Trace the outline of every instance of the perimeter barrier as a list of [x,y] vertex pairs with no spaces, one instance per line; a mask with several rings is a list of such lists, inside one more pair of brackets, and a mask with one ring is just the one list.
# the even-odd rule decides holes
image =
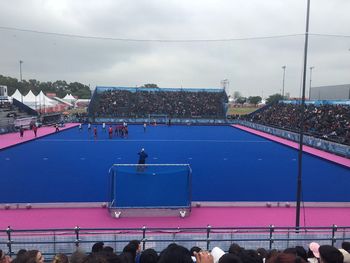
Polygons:
[[57,229],[17,229],[9,227],[4,230],[0,230],[0,248],[10,256],[15,256],[19,249],[37,249],[41,251],[46,259],[51,259],[56,253],[63,253],[69,256],[78,248],[87,253],[89,253],[93,244],[100,241],[104,242],[105,246],[111,246],[118,255],[127,243],[132,240],[137,240],[141,241],[143,249],[152,248],[159,252],[166,248],[169,244],[174,242],[189,249],[194,246],[209,250],[217,246],[226,251],[228,251],[230,244],[235,243],[247,249],[254,249],[261,248],[282,250],[289,247],[302,246],[306,248],[310,242],[317,242],[321,245],[326,244],[340,248],[342,241],[350,241],[350,226],[306,227],[276,227],[272,225],[265,227],[212,227],[208,225],[207,227],[189,228],[149,228],[145,226],[138,228],[81,228],[77,225],[75,228]]

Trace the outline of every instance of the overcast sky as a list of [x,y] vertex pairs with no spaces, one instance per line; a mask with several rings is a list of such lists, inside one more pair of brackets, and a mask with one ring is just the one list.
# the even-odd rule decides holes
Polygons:
[[[220,87],[221,80],[229,79],[229,95],[238,90],[245,96],[259,95],[265,97],[272,94],[281,92],[283,75],[282,65],[286,65],[285,92],[289,92],[293,97],[299,96],[302,80],[304,35],[277,38],[222,41],[174,42],[142,41],[120,41],[116,39],[149,40],[210,40],[247,38],[301,34],[305,33],[306,0],[95,0],[2,0],[0,4],[0,68],[0,74],[19,78],[19,60],[23,61],[23,79],[35,78],[40,81],[66,80],[68,82],[77,81],[92,86],[140,86],[146,83],[154,83],[161,87],[191,87],[210,88]],[[309,42],[308,68],[313,65],[312,86],[350,84],[350,0],[311,0],[310,33],[341,35],[345,37],[331,37],[310,35]],[[5,29],[5,27],[54,33],[96,37],[92,38],[72,37]],[[307,81],[307,91],[309,86],[309,75]]]

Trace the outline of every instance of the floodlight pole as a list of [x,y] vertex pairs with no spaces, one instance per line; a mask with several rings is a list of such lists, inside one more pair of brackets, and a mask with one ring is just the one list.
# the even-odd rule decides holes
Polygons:
[[310,78],[309,93],[309,100],[311,100],[311,91],[312,77],[312,70],[316,67],[312,66],[310,68]]
[[21,60],[19,61],[20,67],[20,80],[22,83],[22,65],[23,61]]
[[296,228],[298,231],[300,224],[300,205],[301,201],[302,183],[302,170],[303,140],[304,126],[305,104],[305,96],[306,76],[307,60],[308,50],[308,46],[309,24],[310,4],[310,0],[307,0],[306,28],[305,37],[304,52],[303,75],[302,97],[301,104],[300,122],[299,143],[298,166],[297,189],[297,193],[296,216]]
[[285,65],[283,66],[282,67],[283,71],[283,75],[282,90],[282,99],[284,99],[284,93],[285,83],[285,79],[286,65]]

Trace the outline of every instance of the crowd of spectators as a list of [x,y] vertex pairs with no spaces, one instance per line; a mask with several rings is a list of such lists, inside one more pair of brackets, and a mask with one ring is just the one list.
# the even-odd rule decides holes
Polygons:
[[[305,105],[304,124],[304,132],[309,135],[344,144],[350,145],[350,105],[322,105],[318,106],[313,104]],[[300,128],[301,105],[297,104],[277,103],[268,107],[263,110],[247,116],[246,119],[253,122],[265,125],[272,126],[292,131],[299,132]]]
[[[136,240],[132,240],[126,245],[121,253],[117,254],[111,246],[105,246],[103,242],[98,242],[93,245],[90,253],[86,253],[78,248],[70,257],[61,253],[55,255],[52,260],[52,263],[190,263],[194,262],[201,263],[350,263],[350,242],[343,241],[341,249],[328,245],[320,245],[315,242],[311,242],[306,250],[303,246],[290,247],[280,251],[275,249],[267,250],[263,248],[253,249],[246,249],[235,243],[231,244],[227,253],[218,247],[214,247],[211,251],[207,251],[195,246],[190,249],[172,242],[162,251],[158,254],[154,249],[150,248],[142,251],[140,241]],[[0,250],[0,263],[43,263],[45,260],[43,253],[37,250],[30,250],[20,249],[15,259],[12,259]]]
[[145,118],[149,116],[149,114],[158,114],[167,115],[176,118],[199,117],[225,117],[225,109],[224,104],[228,100],[226,92],[212,92],[200,91],[196,92],[186,91],[161,91],[163,90],[155,91],[139,90],[134,92],[126,90],[109,90],[97,95],[95,100],[92,104],[93,111],[95,117],[132,117]]

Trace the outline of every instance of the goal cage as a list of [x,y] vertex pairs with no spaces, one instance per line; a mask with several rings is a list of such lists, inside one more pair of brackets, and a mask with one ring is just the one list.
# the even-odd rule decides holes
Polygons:
[[189,215],[191,210],[191,186],[192,171],[189,164],[113,164],[109,171],[110,191],[108,206],[111,216],[116,218],[123,217],[154,216],[177,216],[184,217]]
[[167,114],[149,114],[148,117],[148,124],[151,125],[164,124],[168,124],[168,121],[169,119]]

